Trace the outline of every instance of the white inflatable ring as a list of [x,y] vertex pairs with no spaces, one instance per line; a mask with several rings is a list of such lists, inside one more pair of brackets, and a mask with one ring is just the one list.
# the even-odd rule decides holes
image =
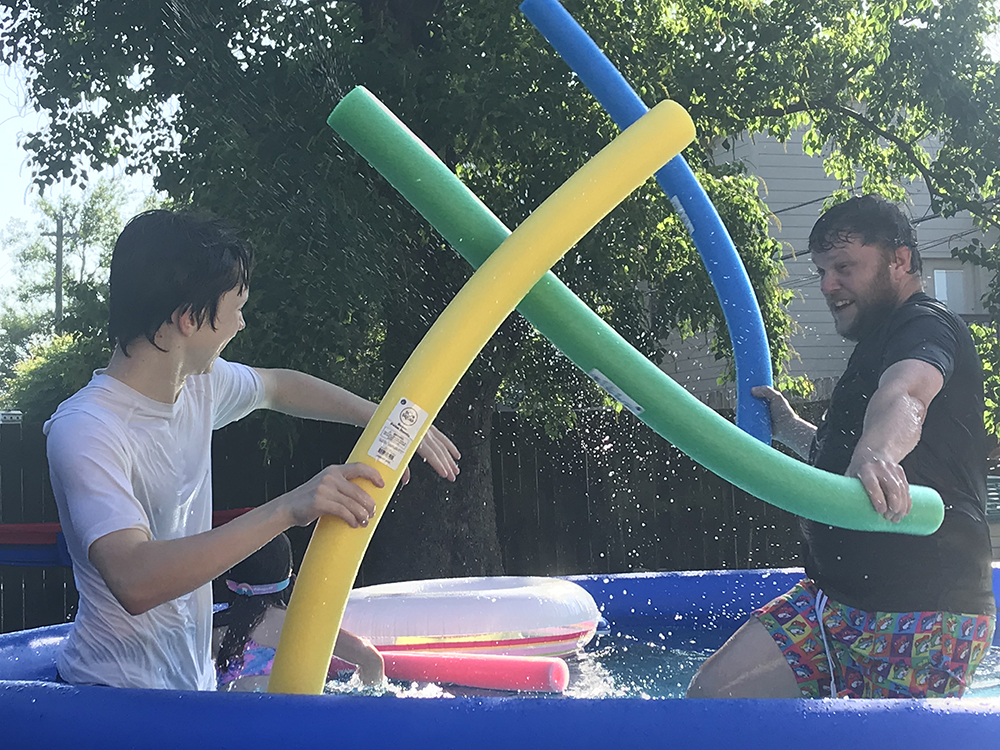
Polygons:
[[566,580],[538,577],[480,577],[476,578],[436,579],[376,585],[352,590],[342,625],[344,629],[368,639],[381,651],[446,651],[538,656],[569,654],[586,645],[594,635],[601,617],[593,597],[579,585]]

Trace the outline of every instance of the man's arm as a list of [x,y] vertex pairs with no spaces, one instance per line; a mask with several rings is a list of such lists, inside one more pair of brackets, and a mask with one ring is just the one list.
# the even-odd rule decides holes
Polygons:
[[854,451],[851,462],[845,474],[860,479],[871,499],[873,507],[888,520],[896,523],[910,512],[911,501],[908,482],[900,463],[914,448],[920,439],[923,423],[930,403],[943,387],[944,377],[937,367],[919,360],[907,359],[891,365],[883,374],[866,410],[862,434]]
[[[285,369],[266,369],[254,368],[264,383],[265,391],[264,407],[297,417],[329,421],[343,422],[364,427],[375,413],[377,405],[340,387],[304,373]],[[459,471],[457,460],[461,457],[459,451],[449,439],[432,425],[416,451],[441,477],[454,481]]]
[[322,515],[336,515],[353,527],[367,525],[375,510],[372,498],[350,479],[364,478],[381,488],[385,484],[376,470],[364,464],[355,463],[329,467],[301,486],[217,528],[192,536],[169,540],[151,540],[145,530],[133,528],[118,530],[100,537],[91,544],[88,553],[91,562],[99,572],[112,593],[130,614],[137,615],[194,590],[217,577],[264,545],[279,533],[294,525],[307,525]]
[[773,439],[785,445],[804,459],[808,459],[811,445],[817,429],[814,425],[801,418],[796,414],[782,394],[777,390],[769,386],[758,386],[751,389],[755,397],[768,399],[771,417]]

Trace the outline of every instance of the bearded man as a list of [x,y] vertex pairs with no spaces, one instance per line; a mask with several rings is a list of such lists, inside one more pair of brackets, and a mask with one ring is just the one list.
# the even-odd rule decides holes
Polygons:
[[761,608],[699,669],[688,690],[689,697],[941,697],[961,695],[992,640],[995,618],[989,530],[985,517],[986,443],[982,367],[966,324],[955,314],[923,292],[920,258],[912,225],[897,207],[876,196],[859,196],[834,207],[821,216],[811,232],[808,245],[838,334],[858,343],[818,428],[797,416],[780,392],[764,386],[753,391],[770,402],[774,438],[819,468],[860,479],[876,511],[896,523],[910,511],[909,483],[928,485],[942,494],[946,514],[940,530],[927,537],[846,530],[802,519],[806,578],[785,594]]

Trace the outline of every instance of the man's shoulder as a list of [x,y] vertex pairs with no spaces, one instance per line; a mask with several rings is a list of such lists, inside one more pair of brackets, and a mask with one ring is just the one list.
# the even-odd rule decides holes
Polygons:
[[959,330],[968,327],[959,315],[948,308],[945,304],[923,292],[919,292],[911,296],[901,305],[895,309],[890,317],[890,323],[897,327],[914,320],[920,320],[930,322],[937,320]]
[[971,334],[965,321],[943,303],[924,293],[919,293],[912,296],[894,310],[886,322],[884,343],[900,339],[951,341],[956,345],[961,346],[965,343],[971,345]]

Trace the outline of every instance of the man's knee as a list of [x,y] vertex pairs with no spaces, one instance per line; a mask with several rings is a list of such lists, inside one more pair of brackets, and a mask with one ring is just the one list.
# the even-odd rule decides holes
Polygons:
[[800,697],[796,680],[781,651],[768,632],[758,620],[750,619],[726,643],[701,666],[688,687],[687,696],[694,698],[745,698]]
[[719,671],[714,664],[707,660],[699,669],[690,682],[686,692],[686,698],[716,698],[731,697],[723,692],[719,677]]

